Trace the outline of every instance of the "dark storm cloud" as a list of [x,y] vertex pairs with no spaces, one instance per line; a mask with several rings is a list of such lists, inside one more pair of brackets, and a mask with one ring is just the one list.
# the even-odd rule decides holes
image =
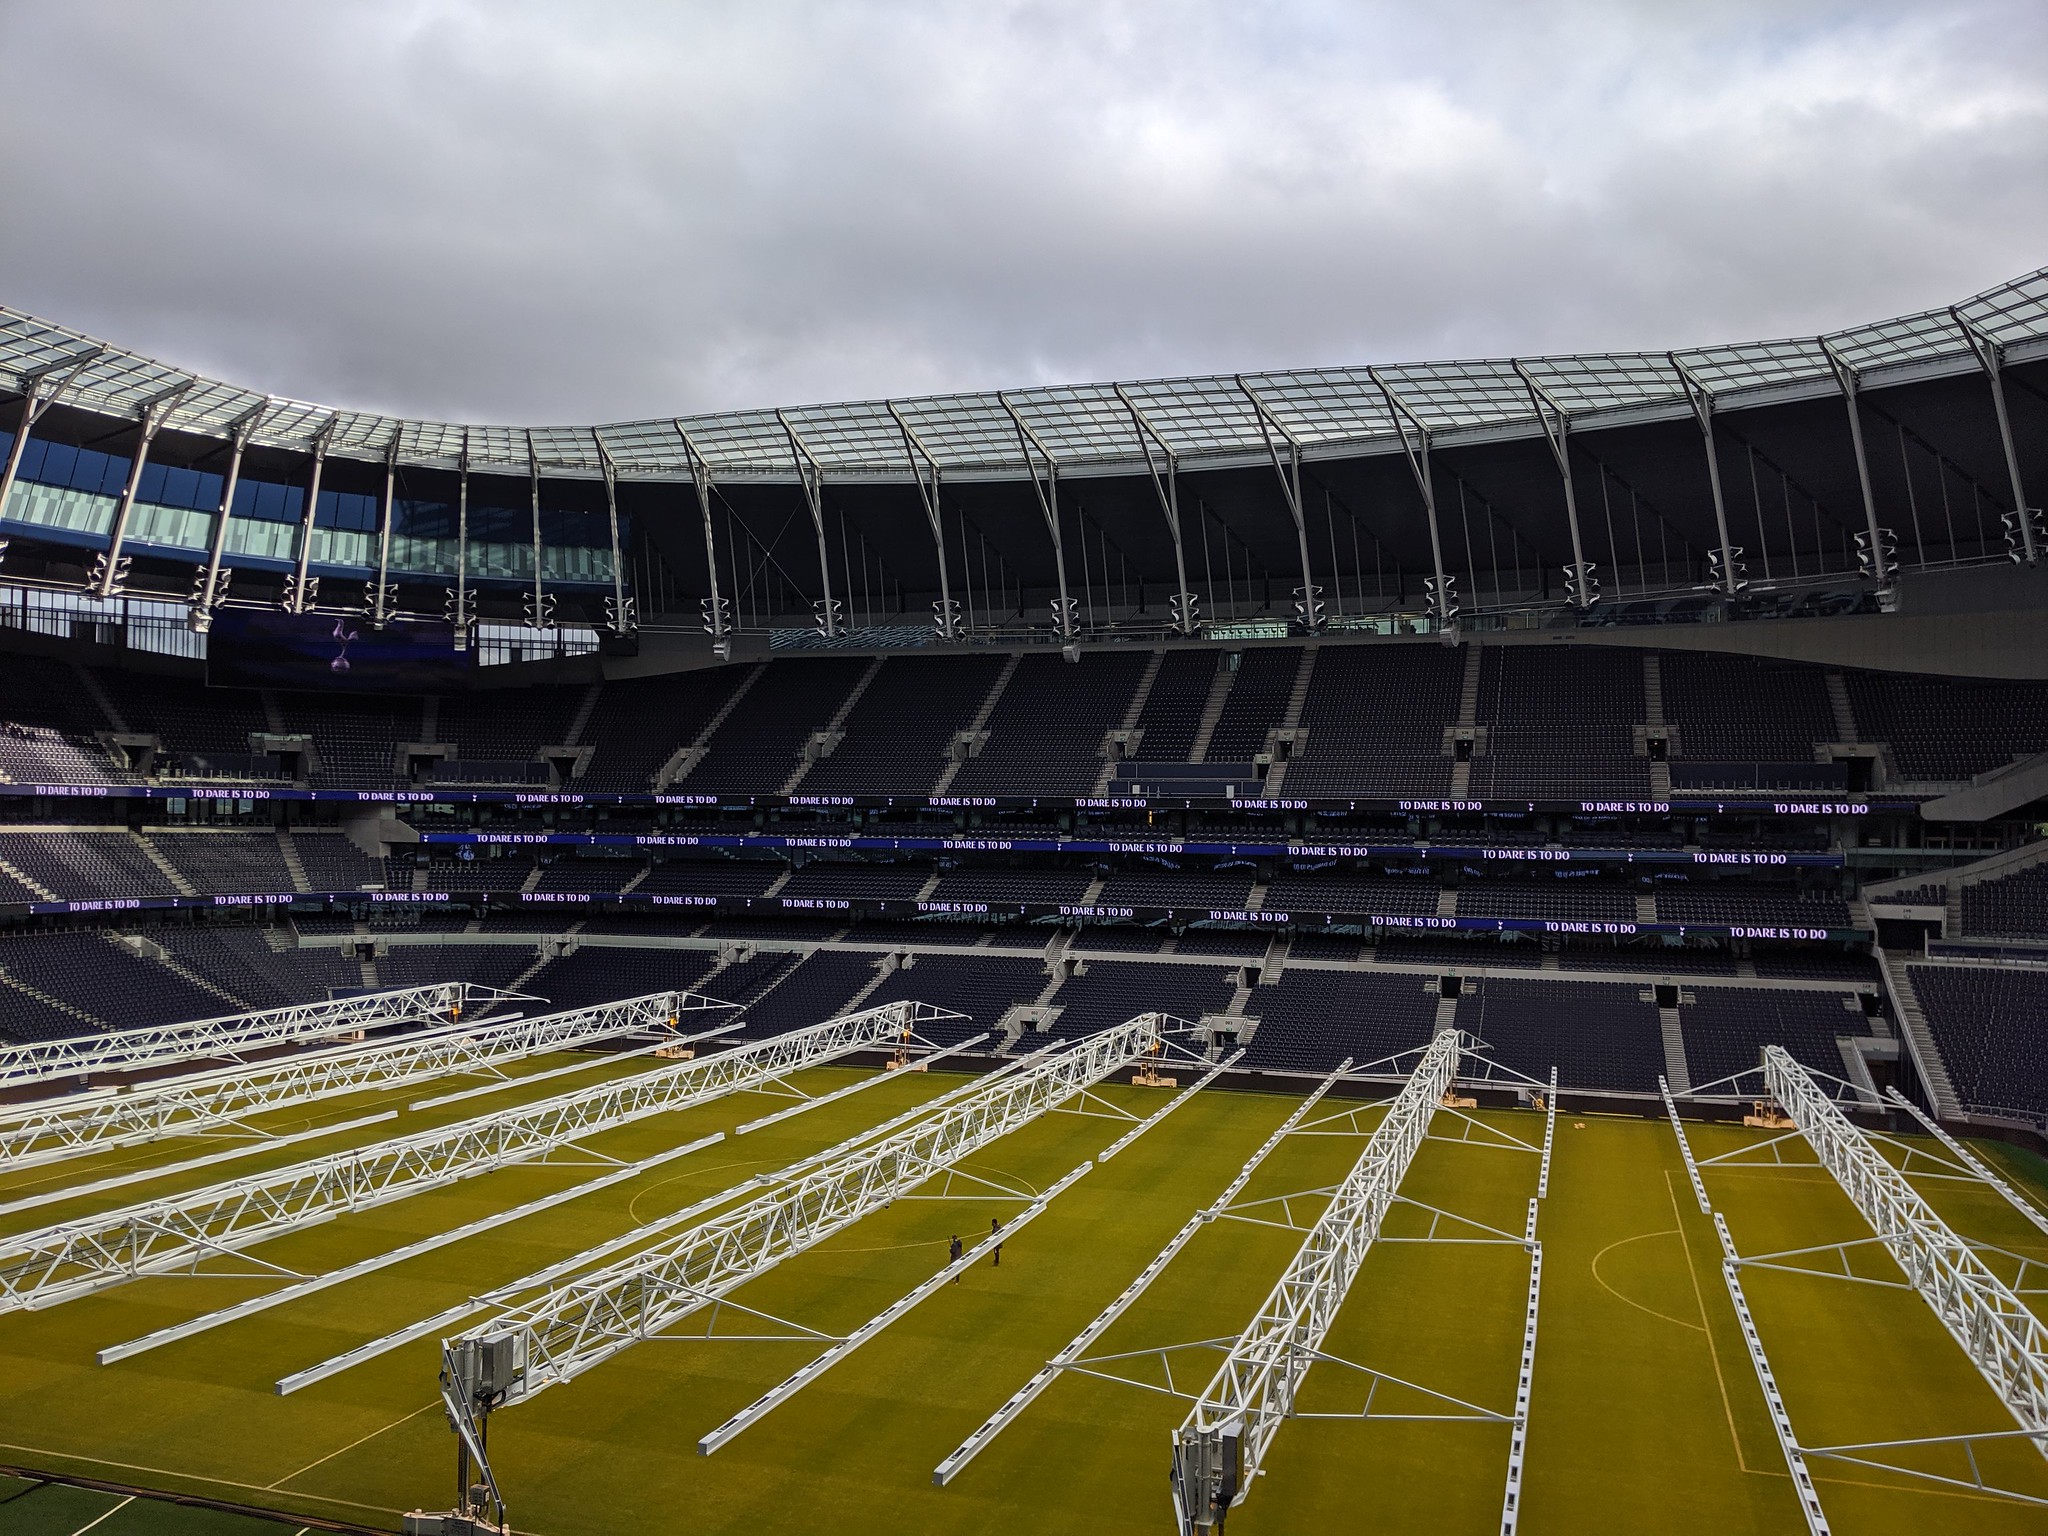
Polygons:
[[552,422],[1080,378],[1694,342],[1811,331],[1947,301],[2048,260],[2048,24],[2039,5],[1125,5],[517,5],[499,1],[313,5],[0,2],[0,301],[276,393],[448,418]]

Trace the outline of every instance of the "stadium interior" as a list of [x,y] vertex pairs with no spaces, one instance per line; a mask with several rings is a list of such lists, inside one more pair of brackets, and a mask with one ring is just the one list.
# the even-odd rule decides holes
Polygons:
[[[904,1435],[910,1403],[830,1395],[791,1368],[787,1257],[896,1220],[878,1248],[944,1245],[909,1192],[996,1201],[1011,1257],[1099,1243],[1105,1273],[1045,1270],[1067,1308],[979,1365],[979,1389],[948,1379],[928,1463],[871,1475],[831,1463],[847,1529],[957,1530],[1086,1459],[1092,1425],[1147,1456],[1139,1490],[1077,1472],[1105,1530],[1164,1528],[1166,1419],[1088,1416],[999,1443],[961,1439],[1033,1373],[1121,1378],[1092,1341],[1053,1351],[1130,1283],[1161,1240],[1235,1209],[1270,1135],[1323,1126],[1287,1215],[1175,1300],[1153,1336],[1223,1338],[1197,1374],[1253,1357],[1271,1278],[1319,1290],[1254,1385],[1183,1392],[1171,1513],[1185,1531],[1305,1529],[1343,1509],[1347,1467],[1386,1477],[1440,1455],[1419,1442],[1363,1461],[1272,1362],[1396,1360],[1436,1290],[1496,1289],[1506,1356],[1422,1388],[1388,1366],[1369,1380],[1511,1428],[1387,1528],[1513,1530],[1527,1435],[1531,1529],[1576,1529],[1555,1513],[1573,1478],[1601,1477],[1584,1424],[1546,1441],[1537,1318],[1577,1390],[1653,1419],[1684,1397],[1736,1433],[1738,1469],[1690,1476],[1704,1529],[2037,1530],[2048,1483],[2048,268],[1952,306],[1816,339],[1662,354],[1391,366],[784,409],[598,428],[481,428],[417,423],[274,400],[0,310],[0,1353],[33,1363],[0,1475],[171,1491],[226,1520],[281,1509],[321,1529],[616,1531],[582,1502],[570,1412],[520,1404],[600,1363],[628,1401],[675,1412],[681,1438],[638,1447],[646,1500],[701,1501],[706,1529],[791,1530],[802,1506],[805,1437],[874,1409]],[[587,1189],[408,1203],[407,1294],[379,1292],[359,1325],[340,1301],[388,1262],[295,1235],[405,1193],[530,1163],[629,1121],[643,1129],[585,1163],[620,1185],[775,1119],[755,1137],[786,1162],[734,1170],[575,1227],[528,1214]],[[441,1373],[386,1468],[347,1446],[309,1483],[236,1475],[233,1462],[106,1439],[103,1423],[140,1373],[240,1338],[253,1359],[164,1367],[258,1442],[332,1384],[345,1435],[377,1432]],[[1826,1265],[1929,1296],[1858,1325],[1942,1378],[1886,1433],[1837,1433],[1843,1421],[1771,1360],[1811,1365]],[[1572,1356],[1571,1328],[1594,1334],[1655,1320],[1604,1256],[1639,1238],[1684,1240],[1714,1372],[1640,1389]],[[712,1279],[661,1247],[742,1196],[848,1203]],[[830,1363],[926,1300],[931,1264],[864,1276],[856,1316],[804,1325]],[[624,1348],[717,1300],[738,1353],[713,1367]],[[714,1479],[696,1460],[791,1398],[749,1446],[798,1505]],[[1467,1232],[1535,1257],[1503,1282],[1389,1245]],[[1629,1530],[1688,1458],[1691,1408],[1633,1481],[1607,1484]],[[985,1297],[959,1335],[1003,1339],[1037,1313],[1030,1290]],[[515,1218],[535,1235],[492,1263],[448,1270],[456,1240]],[[369,1179],[356,1194],[285,1197],[253,1168]],[[1942,1311],[1948,1273],[1979,1269],[1993,1324]],[[1769,1203],[1766,1169],[1788,1162],[1831,1181]],[[250,1301],[246,1274],[202,1261],[265,1264],[290,1294]],[[551,1099],[515,1092],[441,1115],[414,1113],[546,1076]],[[1003,1246],[956,1234],[943,1281]],[[1644,1314],[1602,1321],[1569,1273]],[[428,1320],[344,1377],[366,1337]],[[1541,1307],[1536,1277],[1560,1194],[1567,1202]],[[690,1396],[662,1370],[709,1371],[719,1389]],[[1079,1131],[1032,1128],[1049,1108],[1081,1109]]]

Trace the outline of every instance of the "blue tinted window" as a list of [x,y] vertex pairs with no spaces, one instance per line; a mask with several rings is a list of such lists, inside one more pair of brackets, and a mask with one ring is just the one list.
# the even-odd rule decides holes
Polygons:
[[43,445],[44,450],[37,478],[49,484],[61,486],[70,486],[79,455],[78,450],[73,446],[57,443]]
[[272,522],[298,522],[303,501],[303,491],[271,482],[243,480],[238,484],[234,516]]
[[377,526],[378,503],[376,498],[356,493],[322,491],[315,517],[316,526],[362,532],[374,532]]
[[455,537],[457,523],[457,509],[452,503],[399,498],[394,505],[394,532],[403,538],[446,539]]
[[531,540],[530,512],[524,508],[482,506],[472,503],[469,512],[469,538],[476,543],[525,543]]
[[609,543],[609,525],[605,512],[592,509],[564,509],[543,507],[541,514],[542,543],[552,546],[606,547]]

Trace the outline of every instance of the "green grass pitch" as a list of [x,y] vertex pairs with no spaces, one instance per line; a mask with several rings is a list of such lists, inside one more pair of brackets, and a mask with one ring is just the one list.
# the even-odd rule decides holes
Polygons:
[[[699,1457],[697,1438],[800,1365],[812,1347],[788,1342],[654,1340],[493,1419],[492,1453],[518,1529],[553,1536],[631,1531],[957,1533],[1035,1529],[1154,1533],[1170,1528],[1166,1450],[1186,1403],[1137,1386],[1069,1374],[944,1490],[931,1485],[932,1467],[1135,1276],[1191,1213],[1210,1202],[1299,1099],[1211,1089],[1076,1185],[1006,1246],[1000,1267],[976,1267],[715,1455]],[[876,1123],[961,1081],[913,1073],[472,1240],[107,1368],[93,1352],[266,1288],[245,1277],[149,1277],[45,1311],[0,1317],[0,1462],[396,1529],[399,1512],[452,1497],[453,1446],[435,1397],[436,1345],[424,1340],[284,1399],[275,1378]],[[1713,1229],[1694,1203],[1670,1126],[1664,1120],[1562,1114],[1540,1226],[1544,1271],[1521,1521],[1522,1531],[1782,1532],[1800,1526],[1786,1471],[1723,1283]],[[1750,1270],[1747,1291],[1800,1437],[1817,1444],[2011,1427],[2011,1419],[1916,1295],[1888,1287]],[[1498,1531],[1508,1432],[1498,1423],[1304,1418],[1283,1428],[1232,1533]],[[1529,1265],[1513,1245],[1387,1242],[1374,1247],[1325,1347],[1334,1355],[1474,1404],[1511,1408]],[[903,1200],[741,1290],[743,1303],[832,1334],[857,1326],[939,1267],[953,1232],[970,1240],[1017,1205],[976,1191],[959,1200]],[[1242,1328],[1301,1240],[1284,1226],[1225,1220],[1208,1226],[1092,1352],[1120,1353],[1229,1336]],[[1536,1157],[1440,1114],[1384,1235],[1483,1236],[1424,1207],[1520,1234],[1536,1178]],[[262,1258],[303,1271],[325,1270],[591,1176],[590,1166],[514,1167],[262,1245]],[[2045,1513],[1845,1465],[1815,1464],[1823,1499],[1839,1533],[2039,1533]],[[1749,1254],[1869,1234],[1819,1168],[1717,1165],[1706,1177],[1740,1247]],[[76,1488],[0,1480],[0,1533],[240,1532],[282,1528]],[[1127,1127],[1115,1118],[1058,1112],[983,1151],[969,1169],[1040,1188],[1088,1160]],[[1349,1169],[1377,1110],[1289,1138],[1256,1174],[1244,1200],[1327,1189]],[[592,1144],[612,1157],[646,1156],[787,1102],[748,1094],[606,1133]],[[1987,1191],[1939,1182],[1921,1187],[1960,1232],[2048,1260],[2048,1241]],[[517,1090],[184,1176],[190,1185],[514,1102]],[[193,1155],[189,1138],[7,1176],[0,1197]],[[178,1177],[0,1218],[0,1230],[22,1230],[178,1188]],[[1364,1402],[1365,1377],[1319,1365],[1298,1406],[1342,1416]],[[282,1112],[278,1127],[328,1123],[426,1095],[420,1088]],[[2011,1443],[1983,1459],[1988,1474],[2048,1496],[2040,1454]],[[1692,1126],[1700,1157],[1761,1138],[1740,1128]],[[1383,1385],[1376,1412],[1445,1412],[1437,1399]],[[1199,1350],[1173,1356],[1177,1384],[1201,1385],[1220,1357]],[[1539,1114],[1486,1111],[1481,1122],[1539,1142]],[[2041,1161],[1997,1150],[2004,1172],[2044,1191]],[[1163,1090],[1114,1087],[1104,1097],[1142,1113],[1165,1102]],[[815,1092],[867,1075],[821,1068],[803,1080]],[[1859,1271],[1896,1279],[1887,1259],[1863,1249]],[[1299,1221],[1321,1209],[1312,1193],[1288,1207]],[[1928,1467],[1960,1472],[1961,1458],[1944,1451]]]

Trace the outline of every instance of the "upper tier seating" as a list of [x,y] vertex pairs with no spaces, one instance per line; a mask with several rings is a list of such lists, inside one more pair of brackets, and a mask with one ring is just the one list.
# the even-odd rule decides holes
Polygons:
[[1659,660],[1664,720],[1678,730],[1681,756],[1688,764],[1813,764],[1814,744],[1832,740],[1837,735],[1823,671],[1814,667],[1771,660],[1700,652],[1665,651]]
[[1302,656],[1298,647],[1266,647],[1244,651],[1206,751],[1205,761],[1217,763],[1246,763],[1265,750],[1268,733],[1281,724]]
[[1634,727],[1645,722],[1641,657],[1633,651],[1495,646],[1482,650],[1478,721],[1488,729],[1486,749],[1472,764],[1469,793],[1482,797],[1568,797],[1586,792],[1645,798],[1649,789],[1648,760],[1635,756]]
[[751,672],[747,667],[731,666],[702,669],[670,676],[608,683],[602,688],[581,741],[596,748],[577,787],[590,791],[643,792],[653,788],[655,777],[679,747],[689,746]]
[[1074,796],[1090,794],[1102,770],[1101,746],[1106,733],[1120,725],[1150,656],[1143,652],[1084,653],[1078,663],[1068,663],[1058,654],[1027,655],[1018,663],[988,722],[989,739],[979,755],[964,762],[948,793]]
[[1319,649],[1300,722],[1309,732],[1301,755],[1289,765],[1283,789],[1287,794],[1440,795],[1449,790],[1454,761],[1443,751],[1444,728],[1456,724],[1465,663],[1463,651],[1438,645],[1324,646]]
[[1140,761],[1187,762],[1218,667],[1218,657],[1207,649],[1181,649],[1168,651],[1161,661],[1137,724],[1143,732],[1135,756]]
[[[1051,1001],[1062,1009],[1052,1029],[1062,1037],[1086,1034],[1118,1025],[1139,1014],[1157,1011],[1193,1021],[1206,1013],[1221,1011],[1230,1001],[1237,972],[1233,970],[1162,962],[1090,962],[1085,974],[1067,977]],[[1035,1038],[1027,1034],[1023,1044],[1030,1045]]]
[[1957,782],[2048,750],[2048,683],[1997,679],[1934,677],[1851,671],[1844,674],[1861,740],[1888,743],[1899,774],[1908,780]]
[[863,657],[834,656],[772,660],[734,706],[709,741],[706,757],[681,784],[688,789],[774,794],[796,769],[812,732],[826,728],[869,664]]
[[149,835],[153,844],[198,892],[235,894],[289,892],[295,889],[275,835],[269,832],[153,832]]
[[2011,875],[1964,884],[1961,891],[1963,933],[1972,936],[2013,937],[2048,939],[2048,866],[2035,866]]
[[1999,968],[1990,966],[1912,964],[1907,971],[1955,1089],[1966,1107],[1990,1111],[2018,1112],[2040,1121],[2048,1115],[2048,978],[2048,969]]
[[859,793],[923,796],[929,792],[947,762],[946,752],[955,732],[968,726],[1001,669],[1002,657],[982,655],[893,657],[885,661],[847,717],[844,736],[831,755],[816,762],[797,787],[802,794]]

